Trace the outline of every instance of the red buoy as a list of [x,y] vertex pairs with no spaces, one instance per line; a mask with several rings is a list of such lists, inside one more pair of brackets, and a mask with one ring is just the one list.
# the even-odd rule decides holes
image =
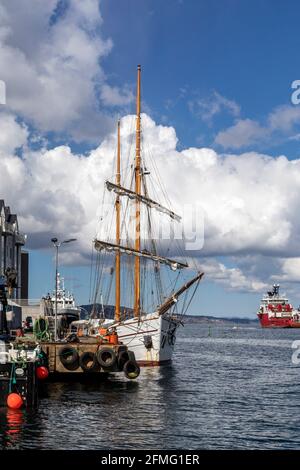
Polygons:
[[19,394],[15,393],[10,393],[7,398],[7,404],[9,408],[13,409],[17,409],[21,408],[23,404],[23,400],[21,396]]
[[39,366],[38,368],[37,366],[36,372],[37,378],[40,380],[44,380],[48,378],[49,374],[49,373],[48,369],[44,366]]

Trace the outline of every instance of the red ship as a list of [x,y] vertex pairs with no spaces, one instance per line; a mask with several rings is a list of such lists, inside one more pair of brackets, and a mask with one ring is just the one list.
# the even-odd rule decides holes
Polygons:
[[286,297],[279,294],[279,290],[280,286],[277,284],[275,284],[272,291],[268,291],[266,295],[262,299],[259,311],[257,313],[260,323],[263,328],[300,328],[300,309],[294,309]]

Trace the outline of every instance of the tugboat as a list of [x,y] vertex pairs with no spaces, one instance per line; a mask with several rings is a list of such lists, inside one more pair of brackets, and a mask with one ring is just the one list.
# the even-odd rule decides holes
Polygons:
[[55,312],[57,307],[57,328],[59,331],[59,337],[63,337],[67,332],[69,327],[72,322],[80,320],[81,308],[76,305],[75,298],[73,294],[66,291],[64,283],[64,278],[57,272],[57,281],[56,279],[57,293],[55,288],[52,294],[48,293],[47,296],[42,298],[43,312],[45,317],[47,318],[50,325],[54,324]]
[[257,313],[260,323],[263,328],[300,328],[300,309],[294,309],[285,296],[278,293],[280,288],[279,284],[274,284],[272,291],[268,291],[266,295],[262,298],[260,307]]
[[[67,315],[73,318],[73,320],[78,320],[80,317],[80,313],[81,309],[76,304],[74,296],[71,292],[67,292],[65,288],[64,282],[64,278],[58,272],[57,277],[57,315]],[[55,310],[56,296],[56,291],[54,290],[51,296],[49,293],[45,298],[41,299],[44,301],[46,311],[48,309],[49,314],[53,315]]]

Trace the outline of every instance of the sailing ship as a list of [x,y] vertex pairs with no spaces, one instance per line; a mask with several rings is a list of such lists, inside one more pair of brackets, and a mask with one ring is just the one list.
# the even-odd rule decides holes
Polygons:
[[274,284],[272,290],[267,292],[267,294],[262,298],[259,310],[257,314],[260,323],[263,328],[300,328],[300,311],[292,306],[287,298],[279,293],[280,287],[278,284]]
[[[118,122],[116,168],[115,181],[106,181],[105,190],[113,196],[112,204],[114,208],[113,220],[114,224],[114,236],[104,240],[96,237],[94,245],[98,258],[96,264],[99,273],[95,275],[96,283],[94,302],[96,306],[97,295],[103,294],[103,273],[106,261],[100,257],[105,253],[115,254],[115,262],[110,271],[111,276],[115,275],[115,306],[114,319],[104,321],[103,327],[107,326],[116,330],[120,340],[134,351],[138,363],[143,366],[164,364],[171,361],[176,339],[176,331],[181,324],[183,316],[190,304],[192,298],[188,300],[188,292],[193,285],[191,297],[193,297],[203,276],[201,271],[178,287],[179,274],[167,294],[164,288],[166,277],[162,271],[165,267],[172,272],[180,273],[189,266],[187,262],[180,259],[175,260],[161,254],[158,250],[158,244],[153,235],[152,211],[169,218],[171,223],[178,222],[182,219],[170,208],[151,198],[148,189],[147,178],[150,174],[141,147],[141,67],[138,65],[137,74],[136,119],[134,160],[130,167],[129,185],[122,184],[121,165],[121,150],[120,119]],[[121,307],[121,295],[127,296],[132,291],[132,308]],[[133,233],[130,239],[126,222],[130,218]],[[148,297],[156,297],[149,308],[144,299]],[[142,236],[145,221],[147,237]],[[126,279],[120,275],[127,269]],[[131,209],[133,216],[128,218]],[[147,273],[151,279],[146,281]],[[144,246],[147,240],[149,247]],[[183,302],[181,308],[179,300]]]

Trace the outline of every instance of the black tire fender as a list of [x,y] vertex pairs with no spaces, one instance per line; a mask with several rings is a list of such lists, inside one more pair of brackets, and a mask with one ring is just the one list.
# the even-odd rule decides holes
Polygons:
[[120,370],[123,370],[125,364],[130,358],[127,350],[124,350],[120,352],[117,359],[118,361],[118,366]]
[[92,372],[96,372],[100,370],[99,364],[96,356],[93,352],[87,351],[83,353],[82,353],[79,359],[79,364],[83,371],[87,373]]
[[123,369],[125,376],[129,379],[135,379],[139,376],[140,372],[140,368],[136,361],[130,360],[128,360],[125,364]]
[[105,347],[107,348],[101,348],[97,351],[96,355],[99,365],[104,368],[112,368],[115,364],[117,359],[116,356],[115,351],[111,348]]
[[69,346],[65,346],[60,350],[59,355],[60,360],[64,367],[69,370],[76,370],[79,366],[79,356],[78,351],[74,348]]

